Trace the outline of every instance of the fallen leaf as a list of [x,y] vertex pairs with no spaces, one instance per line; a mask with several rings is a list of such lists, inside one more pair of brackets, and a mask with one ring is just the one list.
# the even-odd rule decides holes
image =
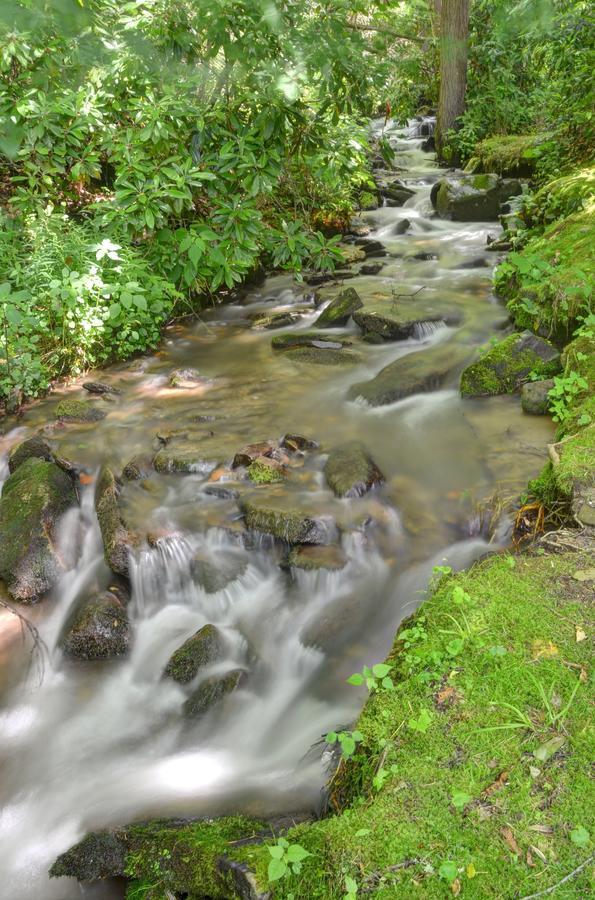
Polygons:
[[595,581],[595,568],[588,568],[590,569],[579,570],[575,571],[572,577],[576,580],[582,582]]
[[530,849],[528,849],[526,855],[526,862],[528,866],[532,868],[536,865],[535,863]]
[[528,826],[528,829],[532,831],[538,832],[542,834],[553,834],[554,830],[551,826],[537,823],[533,825]]
[[536,856],[545,864],[547,864],[547,859],[544,853],[540,849],[533,845],[530,845],[530,849],[532,853]]
[[82,472],[79,476],[79,480],[82,485],[88,485],[93,483],[95,479],[94,475],[90,475]]
[[494,811],[493,807],[489,804],[480,804],[477,808],[477,814],[480,822],[488,820],[492,816]]
[[473,863],[469,863],[466,868],[466,874],[468,879],[472,879],[476,876],[477,872]]
[[588,679],[587,670],[583,667],[581,667],[581,669],[579,677],[579,681],[582,683],[586,683]]
[[576,627],[576,643],[581,642],[585,640],[587,636],[585,631],[582,629],[578,627]]
[[495,781],[491,784],[482,792],[482,796],[486,797],[491,795],[497,791],[504,787],[508,779],[509,772],[505,770],[500,773],[500,774]]
[[453,881],[451,885],[451,889],[453,896],[458,897],[461,891],[461,883],[459,879],[458,878]]
[[556,736],[542,744],[535,750],[533,752],[533,756],[541,762],[545,762],[548,760],[566,744],[566,738],[563,736]]
[[436,693],[435,698],[436,706],[441,709],[443,709],[452,705],[459,700],[459,695],[456,689],[451,686],[447,686]]
[[515,838],[510,826],[506,826],[500,829],[500,833],[505,842],[513,854],[517,855],[517,856],[521,855],[521,850]]
[[532,648],[534,660],[542,657],[545,658],[551,658],[559,654],[558,648],[550,641],[537,640],[533,642]]
[[541,774],[541,770],[538,768],[530,765],[529,770],[532,778],[536,778]]

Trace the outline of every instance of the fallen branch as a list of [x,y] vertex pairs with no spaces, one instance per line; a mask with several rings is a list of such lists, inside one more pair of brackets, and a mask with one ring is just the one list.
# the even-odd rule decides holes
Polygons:
[[386,868],[380,871],[372,873],[364,878],[362,882],[362,887],[359,892],[363,894],[373,892],[385,875],[390,874],[419,864],[423,861],[417,858],[412,858]]
[[45,658],[50,656],[47,646],[41,637],[37,628],[23,615],[10,604],[4,600],[0,598],[0,605],[18,618],[20,622],[23,639],[25,638],[25,632],[28,632],[33,641],[33,646],[31,650],[31,655],[30,666],[37,652],[39,655],[39,662],[40,684],[43,678]]
[[548,895],[554,892],[559,887],[570,880],[578,874],[592,862],[595,858],[595,854],[593,854],[579,866],[555,884],[548,888],[533,894],[524,896],[521,900],[533,900],[536,898]]

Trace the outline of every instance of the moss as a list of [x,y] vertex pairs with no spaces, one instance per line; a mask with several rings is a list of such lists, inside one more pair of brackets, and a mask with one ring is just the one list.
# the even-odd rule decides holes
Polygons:
[[104,546],[105,560],[113,571],[124,576],[128,575],[130,549],[136,545],[138,538],[129,527],[126,521],[124,508],[120,498],[120,486],[112,470],[105,465],[100,471],[96,487],[95,506]]
[[549,134],[528,134],[524,135],[499,135],[485,139],[476,146],[473,156],[468,165],[466,171],[479,172],[495,172],[500,175],[518,177],[528,177],[534,173],[536,162],[539,156],[539,145],[549,138]]
[[13,473],[22,463],[31,458],[36,458],[51,462],[53,458],[50,447],[45,440],[39,436],[34,436],[15,446],[10,452],[8,462],[9,472]]
[[288,509],[271,501],[264,503],[248,500],[242,500],[241,505],[246,527],[251,530],[260,531],[291,543],[327,543],[328,524],[309,515],[299,510]]
[[222,676],[213,676],[202,681],[199,686],[184,703],[183,710],[186,717],[192,719],[202,718],[209,710],[242,685],[246,677],[246,672],[242,669],[235,669]]
[[363,307],[363,303],[358,293],[352,288],[348,288],[343,291],[334,299],[329,304],[317,319],[315,325],[320,328],[329,328],[346,325],[349,319],[355,311]]
[[56,412],[57,416],[64,421],[83,423],[89,423],[98,421],[102,419],[107,415],[106,411],[102,410],[86,401],[71,399],[67,399],[60,402],[57,407]]
[[462,397],[486,396],[511,393],[519,389],[522,383],[532,374],[541,379],[548,379],[560,371],[559,354],[551,344],[526,332],[522,334],[512,334],[492,347],[477,361],[466,367],[461,374],[460,387]]
[[595,423],[566,438],[556,446],[558,452],[559,460],[555,467],[555,475],[557,484],[564,493],[570,493],[575,483],[580,482],[589,486],[595,485]]
[[201,473],[206,474],[216,467],[218,461],[207,458],[199,448],[171,448],[167,447],[159,451],[152,460],[153,469],[162,474],[178,474]]
[[350,350],[329,348],[309,347],[303,347],[289,350],[286,355],[290,359],[295,362],[319,365],[336,365],[340,366],[347,365],[356,365],[362,362],[361,355]]
[[60,645],[66,657],[81,660],[104,660],[124,655],[128,652],[130,636],[127,612],[117,596],[107,590],[102,594],[91,598],[75,611],[68,621],[60,641]]
[[330,336],[322,332],[309,331],[275,335],[271,340],[271,345],[274,350],[286,350],[296,348],[312,346],[312,342],[339,343],[343,346],[347,346],[351,343],[351,339],[335,335]]
[[201,669],[217,661],[221,657],[223,643],[220,631],[213,625],[207,624],[198,631],[176,650],[170,658],[163,674],[181,684],[186,684],[192,681]]
[[324,468],[324,473],[328,484],[337,497],[356,497],[361,496],[376,485],[384,482],[384,477],[362,444],[354,441],[333,449],[330,453]]
[[263,458],[258,458],[251,463],[247,470],[248,476],[253,483],[258,484],[268,484],[281,482],[285,480],[285,475],[282,467],[273,465],[274,461]]

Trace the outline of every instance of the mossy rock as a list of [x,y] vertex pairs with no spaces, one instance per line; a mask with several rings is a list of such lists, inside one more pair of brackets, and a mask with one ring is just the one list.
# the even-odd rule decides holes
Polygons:
[[168,446],[157,452],[152,461],[153,468],[160,474],[199,474],[208,475],[217,465],[218,461],[208,457],[197,447],[172,447]]
[[252,320],[252,327],[256,329],[263,329],[267,330],[272,329],[289,327],[294,324],[299,320],[299,314],[288,312],[280,312],[269,314],[260,314]]
[[350,388],[348,394],[349,399],[361,398],[374,407],[392,403],[415,394],[433,391],[441,387],[449,376],[463,360],[465,352],[446,345],[407,355],[386,366],[371,380],[353,384]]
[[307,332],[296,332],[278,335],[274,336],[271,340],[271,347],[275,350],[285,350],[316,347],[319,343],[334,345],[340,344],[342,348],[352,343],[352,338],[334,335],[330,336],[319,332],[309,331]]
[[153,459],[151,456],[144,454],[138,454],[131,458],[128,463],[123,467],[122,476],[126,481],[141,481],[150,477],[154,474]]
[[110,591],[106,591],[85,601],[69,619],[59,643],[66,658],[78,660],[103,660],[123,656],[128,652],[130,639],[129,624],[126,609],[120,598]]
[[125,873],[128,848],[126,833],[122,830],[89,833],[79,842],[57,858],[49,870],[50,877],[73,877],[82,882],[90,882],[111,877],[123,876]]
[[188,684],[195,678],[201,669],[216,662],[221,658],[223,650],[223,638],[218,628],[210,623],[200,629],[172,654],[165,668],[164,676],[169,677],[180,684]]
[[530,177],[534,174],[537,161],[539,157],[539,145],[550,138],[550,134],[525,134],[523,135],[497,135],[483,140],[476,145],[472,158],[467,165],[465,171],[475,173],[484,172],[494,172],[502,176],[523,177]]
[[69,561],[64,559],[64,551],[58,545],[59,524],[63,515],[78,504],[78,498],[71,478],[55,464],[32,456],[23,462],[4,483],[0,504],[0,576],[5,582],[10,596],[17,600],[28,603],[34,602],[54,586],[67,569]]
[[401,340],[419,336],[421,327],[426,323],[443,323],[456,326],[461,320],[460,312],[454,309],[444,308],[444,304],[438,304],[402,299],[396,302],[387,297],[387,300],[367,301],[364,307],[353,314],[353,320],[364,333],[368,342],[373,334],[386,341]]
[[543,379],[551,377],[560,371],[560,353],[551,343],[527,331],[520,334],[512,334],[487,351],[481,358],[464,369],[461,376],[460,387],[462,397],[475,397],[505,394],[516,392],[532,373]]
[[443,178],[432,187],[431,200],[440,217],[460,221],[494,221],[498,219],[501,205],[504,201],[521,192],[522,188],[518,182],[504,182],[495,174],[468,175],[458,178]]
[[121,499],[121,487],[112,470],[105,465],[100,471],[96,487],[95,506],[103,541],[105,558],[113,572],[127,577],[129,573],[129,555],[131,551],[138,543],[138,537],[127,523],[124,509]]
[[371,457],[364,445],[354,440],[336,448],[330,452],[324,468],[324,472],[327,483],[337,497],[350,498],[362,496],[374,487],[384,481],[384,476]]
[[292,544],[325,544],[332,543],[336,533],[336,527],[333,521],[326,517],[318,517],[309,515],[299,510],[293,510],[276,504],[272,501],[262,502],[258,500],[244,499],[241,504],[245,524],[248,529],[262,532]]
[[209,594],[221,591],[246,572],[247,564],[244,558],[218,553],[216,563],[204,558],[197,556],[191,561],[190,571],[196,582]]
[[267,484],[283,482],[286,477],[285,468],[275,460],[264,457],[259,457],[252,462],[247,470],[248,477],[254,484]]
[[547,415],[550,403],[549,392],[554,386],[554,379],[545,379],[547,380],[531,381],[523,384],[521,388],[521,405],[524,412],[533,415]]
[[360,354],[347,349],[324,346],[313,346],[309,347],[302,347],[287,351],[286,357],[294,362],[302,364],[309,364],[329,366],[346,366],[357,365],[363,361]]
[[223,701],[226,697],[245,684],[248,675],[244,669],[235,669],[222,676],[213,676],[204,680],[185,702],[183,708],[184,716],[189,719],[197,719],[202,717],[214,707]]
[[331,301],[315,322],[315,327],[322,328],[332,328],[346,325],[349,319],[356,310],[363,308],[363,303],[359,295],[355,289],[351,288],[347,288]]
[[293,548],[288,555],[285,565],[289,567],[309,571],[339,571],[345,567],[347,561],[339,545],[318,546],[314,545],[300,545]]
[[56,411],[58,418],[65,422],[79,423],[81,424],[97,422],[105,418],[107,414],[105,410],[102,410],[87,401],[72,399],[65,399],[58,404]]
[[22,463],[31,458],[37,458],[48,462],[53,460],[53,455],[49,446],[45,440],[39,436],[34,436],[12,448],[9,455],[8,462],[9,472],[12,474]]

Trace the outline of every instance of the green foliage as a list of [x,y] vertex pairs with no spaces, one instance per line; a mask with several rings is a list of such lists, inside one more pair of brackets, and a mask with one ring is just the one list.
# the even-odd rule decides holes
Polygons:
[[338,743],[341,750],[342,756],[345,760],[353,756],[357,748],[357,744],[362,742],[364,738],[361,732],[357,731],[344,731],[336,732],[332,731],[327,733],[324,740],[329,744]]
[[268,866],[268,879],[269,883],[277,881],[291,874],[298,875],[301,871],[303,861],[311,855],[308,851],[298,844],[290,844],[285,838],[279,838],[275,845],[269,845],[268,850],[271,857]]
[[351,675],[347,680],[349,684],[358,686],[365,683],[370,693],[383,690],[394,690],[394,685],[389,673],[393,667],[384,663],[373,664],[373,667],[364,666],[362,672]]

